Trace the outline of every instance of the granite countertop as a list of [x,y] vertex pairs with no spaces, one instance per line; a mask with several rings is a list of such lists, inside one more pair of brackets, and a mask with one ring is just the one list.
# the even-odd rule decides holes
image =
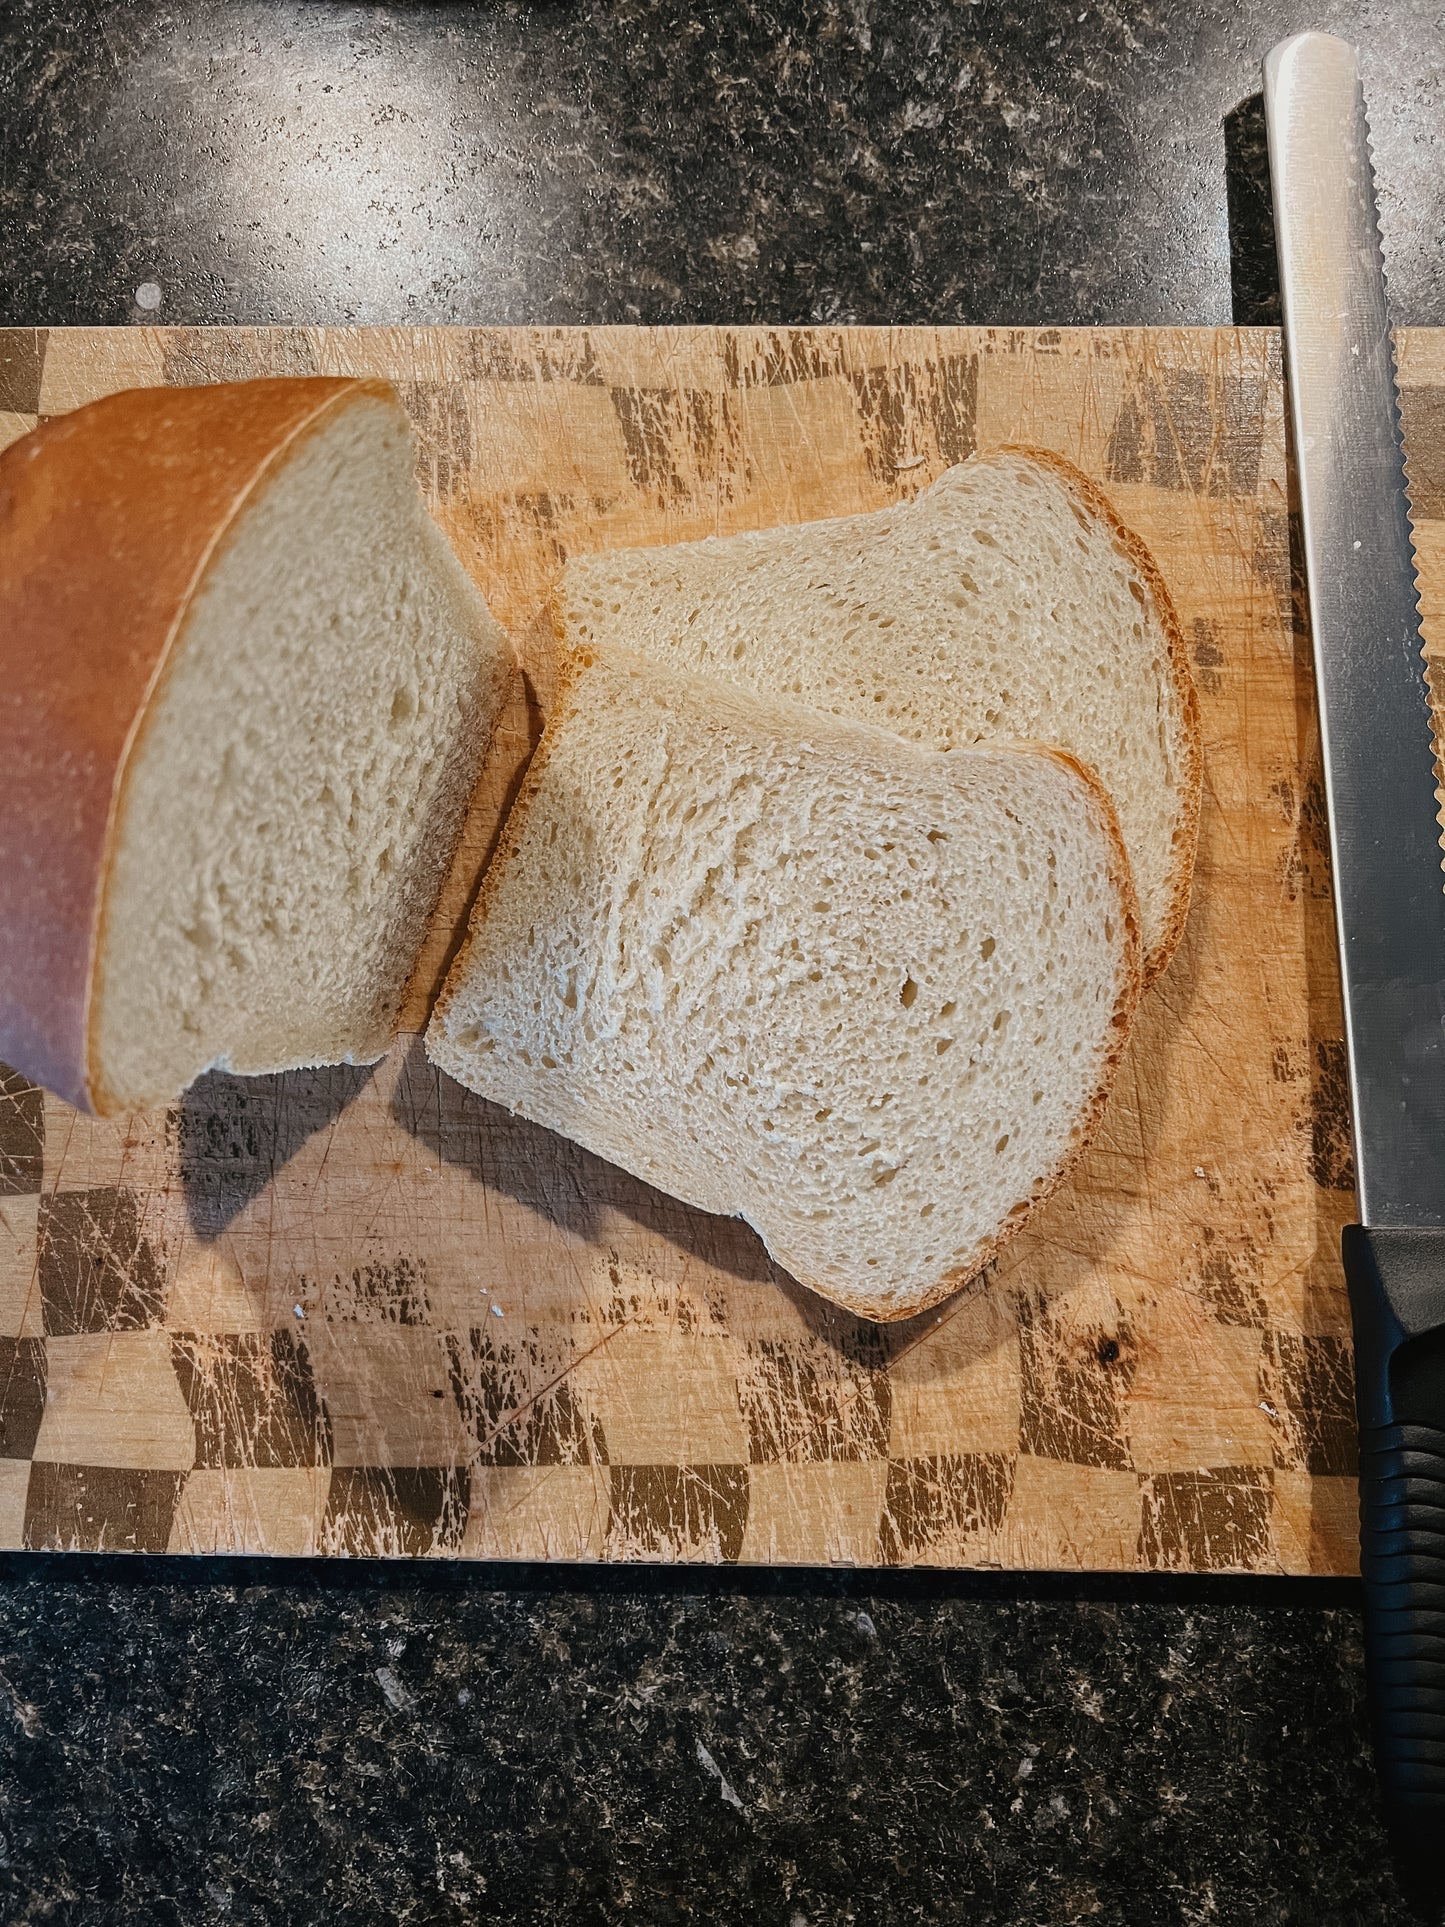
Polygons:
[[[9,1557],[0,1570],[0,1917],[17,1922],[450,1921],[877,1923],[1393,1922],[1405,1916],[1384,1856],[1364,1738],[1357,1589],[1319,1582],[335,1568]],[[0,1],[0,323],[942,321],[1036,324],[1268,322],[1276,312],[1256,87],[1262,51],[1298,25],[1330,26],[1362,41],[1397,320],[1445,323],[1445,138],[1435,6],[1327,0],[1307,19],[1281,1],[1033,7],[971,0],[728,0],[704,9],[648,0],[386,7],[271,0]]]

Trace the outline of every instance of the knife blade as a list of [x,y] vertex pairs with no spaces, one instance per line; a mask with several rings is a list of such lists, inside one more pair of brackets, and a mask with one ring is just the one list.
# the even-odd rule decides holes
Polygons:
[[1352,1309],[1361,1446],[1361,1560],[1366,1592],[1366,1666],[1377,1761],[1396,1846],[1417,1883],[1440,1858],[1438,1827],[1445,1814],[1445,894],[1429,694],[1422,648],[1399,409],[1367,123],[1355,49],[1336,37],[1307,32],[1280,43],[1266,58],[1264,87],[1290,401],[1327,798],[1360,1222],[1344,1231],[1343,1256]]

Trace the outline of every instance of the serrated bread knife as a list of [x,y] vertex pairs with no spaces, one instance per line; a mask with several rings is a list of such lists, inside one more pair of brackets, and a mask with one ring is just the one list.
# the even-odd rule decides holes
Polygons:
[[1396,1843],[1417,1875],[1433,1860],[1445,1871],[1445,1128],[1445,883],[1435,791],[1434,756],[1370,150],[1356,51],[1338,38],[1307,32],[1279,44],[1265,60],[1265,97],[1287,364],[1327,796],[1360,1217],[1342,1236],[1356,1353],[1367,1681],[1378,1766]]

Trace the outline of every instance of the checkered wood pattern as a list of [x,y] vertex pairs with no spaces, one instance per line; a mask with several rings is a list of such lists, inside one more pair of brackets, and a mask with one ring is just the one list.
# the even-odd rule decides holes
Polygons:
[[[1291,550],[1278,337],[1261,331],[0,331],[0,440],[119,386],[315,371],[376,373],[396,381],[420,429],[420,479],[465,561],[528,651],[559,559],[572,548],[680,538],[878,506],[914,492],[972,449],[1021,440],[1055,447],[1093,474],[1155,551],[1180,607],[1199,686],[1207,748],[1205,808],[1194,907],[1180,955],[1147,1000],[1102,1132],[1083,1168],[977,1287],[909,1324],[877,1328],[819,1302],[774,1268],[750,1231],[681,1207],[584,1152],[473,1097],[430,1068],[411,1034],[377,1068],[203,1081],[168,1113],[112,1123],[82,1118],[12,1074],[0,1079],[0,1546],[198,1551],[1346,1573],[1355,1567],[1351,1359],[1336,1240],[1353,1202],[1325,834],[1307,645]],[[1445,335],[1402,339],[1424,606],[1438,625],[1445,610]],[[409,1014],[417,1030],[537,719],[520,692],[441,910]]]

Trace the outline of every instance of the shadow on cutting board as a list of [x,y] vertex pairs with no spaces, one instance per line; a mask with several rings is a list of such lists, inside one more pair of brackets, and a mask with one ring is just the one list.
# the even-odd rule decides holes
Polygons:
[[198,1237],[206,1241],[221,1235],[313,1135],[331,1128],[376,1073],[377,1065],[339,1066],[247,1078],[214,1071],[196,1081],[184,1094],[174,1112],[179,1174],[191,1227]]
[[938,1322],[940,1308],[886,1327],[856,1316],[811,1293],[772,1261],[758,1235],[743,1220],[704,1213],[671,1197],[559,1135],[520,1118],[467,1090],[428,1061],[420,1038],[410,1048],[392,1100],[392,1118],[438,1156],[580,1240],[594,1244],[604,1236],[609,1214],[621,1213],[650,1234],[662,1237],[688,1256],[743,1283],[773,1285],[789,1299],[810,1334],[846,1357],[897,1355]]
[[609,1212],[622,1212],[647,1230],[662,1235],[686,1253],[745,1282],[770,1282],[780,1275],[755,1233],[739,1220],[712,1216],[688,1207],[571,1142],[476,1095],[430,1064],[419,1037],[410,1046],[392,1102],[393,1119],[444,1161],[465,1170],[480,1183],[501,1192],[583,1242],[595,1242],[603,1232]]

